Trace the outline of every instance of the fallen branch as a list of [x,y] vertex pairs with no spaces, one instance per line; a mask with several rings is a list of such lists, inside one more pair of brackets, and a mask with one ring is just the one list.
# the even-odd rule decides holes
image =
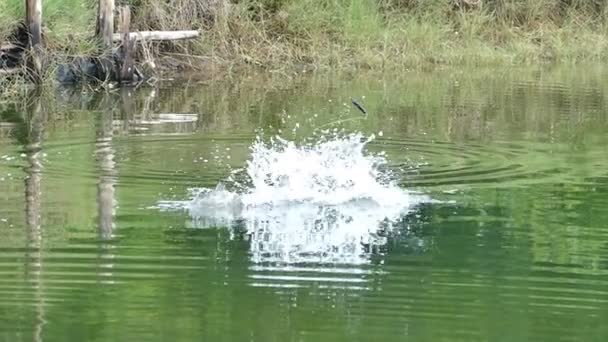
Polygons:
[[2,51],[6,51],[19,49],[23,48],[15,44],[8,42],[4,43],[1,43],[0,46],[0,50]]
[[19,73],[22,70],[19,68],[11,68],[3,69],[5,68],[0,68],[0,76],[5,76]]
[[[143,41],[155,41],[172,40],[193,39],[199,37],[200,33],[197,31],[140,31],[138,32],[131,32],[129,36],[130,40]],[[122,41],[123,37],[120,33],[114,33],[113,36],[113,41],[118,42]]]

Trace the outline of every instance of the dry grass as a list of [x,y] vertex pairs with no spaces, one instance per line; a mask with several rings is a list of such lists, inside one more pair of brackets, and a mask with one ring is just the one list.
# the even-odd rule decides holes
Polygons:
[[560,0],[341,0],[267,0],[230,2],[222,0],[176,0],[169,5],[160,0],[142,0],[138,3],[136,20],[140,28],[165,30],[191,28],[205,30],[202,40],[194,42],[154,46],[154,52],[171,51],[190,56],[206,56],[201,61],[231,65],[251,65],[274,71],[283,71],[289,69],[367,69],[408,68],[424,65],[472,65],[506,63],[524,63],[604,61],[608,49],[608,41],[605,37],[607,6],[602,2],[570,0],[568,5]]

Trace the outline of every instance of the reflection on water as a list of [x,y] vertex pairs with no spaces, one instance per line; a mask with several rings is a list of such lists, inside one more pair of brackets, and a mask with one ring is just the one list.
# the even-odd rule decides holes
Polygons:
[[[263,205],[246,209],[235,216],[233,222],[220,220],[233,226],[232,234],[243,235],[250,245],[250,256],[253,263],[292,264],[344,264],[353,265],[370,263],[372,255],[381,255],[383,247],[387,242],[387,236],[402,227],[396,226],[394,220],[400,216],[407,214],[408,208],[391,212],[371,201],[354,201],[341,205],[320,205],[312,203],[297,203],[281,206]],[[192,225],[197,228],[217,227],[217,217],[209,217],[208,209],[203,207],[192,207],[188,213],[193,218]],[[407,231],[399,231],[400,234],[407,234]]]
[[[301,341],[403,340],[422,341],[605,341],[608,306],[608,215],[608,161],[607,70],[602,66],[535,70],[452,70],[396,76],[359,75],[354,78],[316,76],[291,80],[253,77],[216,83],[96,93],[85,89],[59,89],[54,93],[34,94],[25,103],[0,103],[0,341],[164,340]],[[334,139],[333,129],[376,137],[373,141]],[[364,118],[350,103],[350,97],[359,98],[370,114]],[[281,135],[284,141],[275,146],[255,137]]]
[[42,195],[42,189],[41,185],[43,168],[42,155],[42,143],[44,132],[44,124],[47,119],[46,111],[43,107],[37,93],[28,99],[26,115],[23,124],[27,133],[24,139],[25,144],[24,149],[27,162],[25,169],[25,206],[27,238],[25,247],[27,263],[25,269],[25,279],[30,282],[34,292],[35,318],[33,332],[33,340],[37,342],[43,341],[43,328],[46,323],[45,314],[45,287],[43,275],[45,269],[43,254],[44,243],[43,239],[41,199]]
[[332,207],[303,204],[295,208],[274,208],[268,211],[264,210],[260,213],[248,212],[244,219],[249,225],[252,261],[256,263],[265,262],[274,263],[278,262],[297,263],[323,263],[354,264],[369,263],[369,255],[381,253],[380,248],[386,244],[385,227],[376,230],[371,227],[377,227],[385,216],[382,212],[382,208],[365,205],[338,206]]
[[120,118],[112,121],[113,126],[119,133],[128,134],[153,135],[173,135],[192,134],[197,128],[199,114],[191,113],[158,113],[153,110],[153,104],[158,101],[156,90],[152,89],[143,98],[141,109],[136,109],[135,91],[131,89],[121,89],[120,103],[121,113]]
[[113,110],[109,109],[99,113],[96,128],[95,154],[99,170],[99,178],[97,183],[98,231],[100,242],[98,256],[98,275],[101,283],[105,284],[109,284],[113,283],[112,277],[113,260],[115,256],[113,253],[114,246],[113,242],[115,227],[115,218],[116,208],[118,204],[115,195],[115,190],[117,175],[115,159],[115,152],[113,146]]
[[115,194],[115,186],[117,174],[115,169],[114,152],[112,145],[113,132],[112,125],[112,119],[113,115],[112,111],[108,111],[100,113],[97,134],[97,138],[95,143],[97,160],[99,165],[98,199],[97,197],[99,212],[98,216],[99,222],[99,230],[101,239],[106,240],[111,238],[115,227],[114,220],[116,203]]

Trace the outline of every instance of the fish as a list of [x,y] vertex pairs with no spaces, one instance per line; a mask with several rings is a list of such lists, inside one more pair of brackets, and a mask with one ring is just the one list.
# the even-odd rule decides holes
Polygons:
[[367,115],[368,113],[366,109],[357,101],[353,98],[351,98],[351,100],[352,104],[364,114]]

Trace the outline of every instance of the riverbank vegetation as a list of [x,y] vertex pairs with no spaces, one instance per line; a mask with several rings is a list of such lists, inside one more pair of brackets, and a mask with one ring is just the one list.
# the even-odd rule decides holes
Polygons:
[[[128,0],[133,12],[134,30],[163,30],[194,29],[202,31],[201,37],[195,41],[151,43],[139,49],[138,60],[150,69],[191,70],[197,71],[228,70],[243,66],[282,72],[333,69],[347,70],[366,69],[383,70],[455,65],[527,64],[553,62],[573,63],[604,60],[608,49],[608,2],[596,0],[232,0]],[[94,38],[97,0],[48,0],[43,2],[44,39],[51,60],[56,63],[73,57],[95,54],[97,43]],[[7,41],[25,12],[22,0],[8,0],[0,2],[0,42]]]

